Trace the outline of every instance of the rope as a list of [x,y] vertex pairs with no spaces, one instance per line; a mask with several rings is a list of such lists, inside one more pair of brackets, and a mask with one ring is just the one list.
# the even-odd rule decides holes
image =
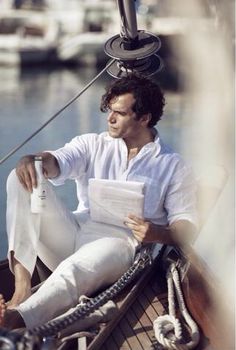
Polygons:
[[40,127],[21,143],[14,148],[5,156],[0,160],[0,165],[4,162],[21,148],[29,141],[35,136],[43,129],[60,114],[77,99],[98,79],[115,61],[115,59],[112,59],[85,87],[77,94],[70,100],[60,109],[53,115]]
[[134,262],[130,268],[110,287],[95,297],[93,298],[87,298],[86,296],[82,296],[79,303],[76,308],[72,313],[61,318],[50,321],[47,323],[36,327],[30,331],[31,335],[35,335],[43,337],[53,336],[63,329],[74,323],[76,321],[89,315],[103,305],[108,301],[112,299],[117,295],[137,276],[149,265],[152,263],[151,250],[147,247],[143,247],[137,255]]
[[[59,332],[75,322],[76,321],[89,315],[110,300],[116,296],[149,265],[152,265],[152,247],[147,246],[143,246],[141,250],[137,253],[134,261],[131,267],[110,287],[95,297],[94,298],[90,298],[84,295],[80,296],[78,305],[72,313],[51,321],[46,324],[38,326],[31,330],[27,330],[24,334],[20,334],[0,327],[0,349],[18,350],[43,349],[57,348],[50,344],[50,340],[56,339],[55,337]],[[47,337],[49,337],[49,344],[47,344]]]
[[[169,315],[159,316],[153,323],[154,332],[157,340],[166,349],[182,350],[193,349],[198,344],[200,337],[199,330],[197,325],[190,315],[185,305],[178,272],[176,266],[173,262],[169,268],[167,272],[168,299]],[[182,334],[182,329],[180,321],[176,318],[175,307],[175,295],[176,295],[179,306],[180,311],[185,321],[188,326],[191,339],[188,343],[184,344]]]

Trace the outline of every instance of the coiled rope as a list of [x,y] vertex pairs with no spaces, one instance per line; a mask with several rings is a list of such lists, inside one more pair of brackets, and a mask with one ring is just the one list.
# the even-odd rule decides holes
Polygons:
[[[169,267],[167,273],[168,299],[169,315],[159,316],[153,323],[153,327],[156,339],[166,349],[182,350],[193,349],[198,344],[200,337],[199,330],[197,325],[190,315],[185,305],[183,294],[181,288],[180,280],[178,271],[175,263],[172,263]],[[180,321],[176,318],[175,305],[175,294],[179,305],[179,309],[189,329],[189,333],[191,340],[187,343],[183,343],[182,329]]]
[[115,62],[115,59],[112,59],[85,87],[70,100],[61,108],[54,114],[40,127],[21,143],[14,148],[6,155],[0,160],[0,165],[4,162],[21,148],[29,141],[35,136],[43,129],[60,114],[69,106],[83,94],[100,76]]

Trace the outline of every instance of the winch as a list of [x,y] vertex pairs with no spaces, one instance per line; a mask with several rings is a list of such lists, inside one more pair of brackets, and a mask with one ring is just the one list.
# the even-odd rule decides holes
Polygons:
[[163,67],[163,63],[160,57],[157,53],[161,46],[161,42],[159,37],[147,31],[137,29],[137,24],[135,6],[135,1],[117,0],[120,15],[121,27],[120,34],[111,37],[104,45],[104,50],[107,55],[115,60],[107,70],[108,73],[115,78],[120,78],[131,72],[137,72],[145,75],[150,76],[160,71]]

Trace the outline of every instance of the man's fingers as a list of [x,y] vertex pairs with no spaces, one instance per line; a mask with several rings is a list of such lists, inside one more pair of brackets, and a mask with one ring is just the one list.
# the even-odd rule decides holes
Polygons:
[[140,234],[140,232],[135,230],[132,230],[132,232],[134,236],[136,239],[137,240],[140,242],[142,242],[144,238],[144,235]]
[[24,182],[26,186],[26,189],[30,192],[32,192],[33,187],[32,186],[32,181],[29,173],[27,172],[25,172],[24,175]]
[[135,224],[139,224],[139,225],[144,223],[144,220],[143,219],[136,216],[132,214],[129,214],[125,219],[126,222],[134,223]]
[[16,168],[16,172],[20,182],[27,191],[32,192],[33,187],[37,187],[37,182],[36,171],[34,165],[34,155],[29,155],[22,157],[18,163]]
[[28,189],[25,183],[24,179],[21,175],[17,174],[18,176],[18,178],[20,182],[24,188],[24,189],[28,191]]
[[137,226],[137,224],[128,222],[124,222],[127,227],[133,231]]
[[128,217],[127,216],[124,220],[124,223],[129,224],[137,224],[136,221],[133,220]]
[[32,164],[29,168],[29,175],[31,182],[31,189],[34,188],[38,187],[37,186],[37,179],[35,167]]
[[23,169],[18,169],[17,171],[17,175],[20,182],[27,191],[32,192],[32,188],[38,184],[36,183],[35,182],[35,171],[31,169],[30,172],[27,167],[26,169],[22,170]]

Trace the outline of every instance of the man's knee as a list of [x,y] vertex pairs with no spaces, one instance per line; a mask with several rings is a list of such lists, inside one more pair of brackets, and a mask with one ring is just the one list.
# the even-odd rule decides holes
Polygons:
[[20,192],[18,193],[26,192],[26,191],[20,182],[18,177],[16,173],[16,169],[13,169],[10,173],[7,179],[6,186],[7,194],[11,196],[12,194],[15,198],[16,193]]
[[7,179],[7,190],[13,186],[16,186],[20,184],[19,180],[16,173],[16,169],[13,169],[10,173]]

